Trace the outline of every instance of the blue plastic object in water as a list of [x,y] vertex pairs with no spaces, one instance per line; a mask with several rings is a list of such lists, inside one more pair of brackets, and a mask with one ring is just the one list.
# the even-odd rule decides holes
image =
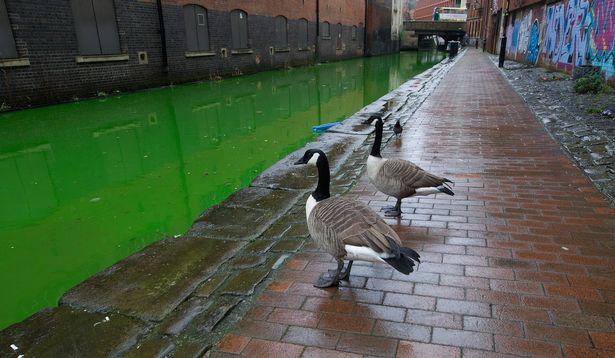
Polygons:
[[330,122],[332,123],[328,123],[315,126],[312,127],[312,132],[316,133],[318,132],[322,132],[328,130],[328,129],[341,123],[342,122]]

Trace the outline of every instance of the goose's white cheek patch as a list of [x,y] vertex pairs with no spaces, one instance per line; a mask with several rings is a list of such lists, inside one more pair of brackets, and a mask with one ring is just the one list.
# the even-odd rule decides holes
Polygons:
[[314,153],[310,159],[307,164],[312,165],[316,165],[320,155],[319,153]]

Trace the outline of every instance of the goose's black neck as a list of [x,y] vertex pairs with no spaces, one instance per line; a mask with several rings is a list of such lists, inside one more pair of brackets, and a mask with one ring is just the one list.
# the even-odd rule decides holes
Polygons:
[[382,123],[377,123],[375,127],[375,137],[373,145],[370,154],[375,157],[381,157],[380,149],[381,147],[382,137],[383,131],[383,127]]
[[328,160],[324,153],[320,153],[316,164],[318,169],[318,173],[319,177],[317,186],[315,190],[312,195],[316,201],[320,201],[326,199],[330,197],[330,193],[329,189],[330,183],[330,172]]

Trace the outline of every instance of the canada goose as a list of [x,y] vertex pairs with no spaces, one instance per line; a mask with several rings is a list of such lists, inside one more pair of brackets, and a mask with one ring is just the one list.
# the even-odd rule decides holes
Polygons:
[[367,174],[372,184],[380,191],[397,199],[396,206],[384,208],[386,216],[401,216],[401,199],[417,195],[427,195],[439,193],[445,193],[449,195],[455,195],[445,183],[453,183],[449,179],[430,174],[411,162],[401,159],[389,159],[381,157],[380,151],[383,129],[383,124],[382,119],[378,118],[375,121],[375,138],[372,149],[367,161]]
[[398,139],[399,139],[400,136],[403,130],[402,126],[400,124],[399,119],[398,119],[395,124],[393,128],[393,131]]
[[362,122],[364,124],[371,124],[375,123],[373,122],[379,118],[383,118],[381,116],[377,115],[371,115],[368,119]]
[[[352,266],[353,260],[376,262],[386,262],[402,273],[407,274],[414,271],[415,261],[420,264],[420,257],[417,252],[409,248],[403,247],[400,239],[396,232],[386,224],[382,218],[365,204],[351,199],[340,197],[331,198],[329,190],[330,176],[328,160],[324,152],[320,150],[310,149],[294,165],[309,164],[317,166],[319,175],[317,187],[307,200],[306,205],[306,215],[308,230],[313,240],[337,260],[337,270],[322,274],[314,286],[321,288],[337,286],[340,280],[348,279]],[[344,271],[344,260],[349,260],[347,267]]]

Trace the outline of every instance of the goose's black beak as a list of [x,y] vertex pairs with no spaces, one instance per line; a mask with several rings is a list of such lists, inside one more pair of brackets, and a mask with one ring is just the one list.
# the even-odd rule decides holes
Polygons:
[[305,158],[302,158],[300,159],[293,164],[296,165],[300,165],[307,164],[307,162],[303,159]]

